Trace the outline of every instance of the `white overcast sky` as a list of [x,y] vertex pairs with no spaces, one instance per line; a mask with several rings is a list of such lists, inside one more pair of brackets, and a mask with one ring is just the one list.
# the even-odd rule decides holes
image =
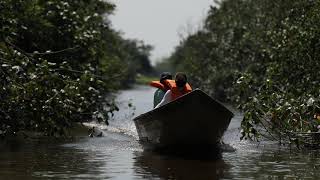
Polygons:
[[211,5],[213,5],[213,0],[110,0],[116,4],[116,10],[110,18],[114,28],[124,33],[124,37],[143,40],[147,44],[154,46],[152,53],[151,59],[153,63],[158,59],[169,55],[173,51],[175,46],[179,44],[180,39],[179,34],[185,35],[189,32],[194,31],[200,27],[205,16]]

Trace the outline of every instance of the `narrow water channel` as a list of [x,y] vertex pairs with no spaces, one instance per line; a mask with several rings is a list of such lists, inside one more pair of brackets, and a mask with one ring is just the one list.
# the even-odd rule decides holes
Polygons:
[[[175,157],[162,155],[143,151],[137,140],[138,138],[132,118],[151,109],[154,89],[143,86],[138,86],[133,89],[120,92],[117,99],[122,111],[116,113],[108,126],[91,123],[103,130],[104,136],[100,138],[92,138],[85,136],[80,136],[67,142],[55,142],[44,140],[30,141],[26,143],[16,142],[0,143],[0,179],[24,180],[33,179],[117,179],[121,180],[142,179],[252,179],[318,179],[320,175],[320,156],[319,151],[298,151],[279,146],[274,142],[263,141],[258,144],[246,141],[240,141],[239,129],[241,118],[241,113],[237,112],[223,138],[224,142],[237,150],[233,152],[223,152],[221,159],[217,160]],[[129,104],[134,105],[129,108]]]

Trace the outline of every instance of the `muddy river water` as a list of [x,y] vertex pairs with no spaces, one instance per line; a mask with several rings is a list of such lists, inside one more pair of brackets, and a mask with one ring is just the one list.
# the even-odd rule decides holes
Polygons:
[[[12,141],[8,142],[1,142],[0,149],[0,179],[24,180],[33,179],[117,179],[121,180],[142,179],[193,179],[197,180],[210,179],[320,179],[320,156],[319,151],[303,151],[291,150],[285,147],[280,147],[274,142],[265,141],[258,143],[246,141],[240,141],[239,127],[242,116],[239,112],[235,111],[235,116],[232,120],[230,125],[223,138],[224,142],[233,147],[235,151],[222,153],[222,158],[216,159],[177,157],[148,152],[144,152],[138,141],[137,133],[132,118],[151,109],[154,89],[143,86],[138,86],[134,89],[122,91],[118,94],[117,99],[122,111],[116,113],[108,126],[92,123],[87,125],[94,125],[102,129],[104,136],[99,138],[91,138],[86,135],[78,136],[71,140],[61,142],[44,140],[29,141],[25,143]],[[134,105],[129,108],[129,104]]]

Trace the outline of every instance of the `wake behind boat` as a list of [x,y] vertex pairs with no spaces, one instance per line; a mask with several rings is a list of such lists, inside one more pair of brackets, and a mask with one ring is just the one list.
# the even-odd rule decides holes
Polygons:
[[139,137],[139,140],[146,150],[152,150],[182,149],[188,146],[188,149],[209,148],[216,147],[228,126],[233,116],[233,113],[221,104],[199,89],[196,89],[161,107],[154,109],[135,118],[134,120]]

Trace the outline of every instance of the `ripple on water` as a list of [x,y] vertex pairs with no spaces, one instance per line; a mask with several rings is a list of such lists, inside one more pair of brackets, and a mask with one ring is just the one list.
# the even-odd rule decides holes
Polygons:
[[240,123],[242,118],[241,113],[236,113],[232,121],[222,140],[236,149],[234,152],[226,152],[222,154],[222,159],[215,160],[207,159],[196,159],[161,155],[143,151],[137,140],[138,138],[133,121],[133,117],[151,109],[154,89],[146,87],[139,87],[134,90],[128,90],[120,92],[117,100],[122,103],[123,106],[127,106],[126,100],[130,100],[135,106],[135,110],[127,107],[125,111],[118,112],[113,120],[110,120],[110,126],[96,123],[88,123],[87,126],[95,126],[102,130],[105,136],[98,138],[90,138],[87,136],[76,138],[76,140],[68,143],[33,142],[33,143],[7,145],[6,148],[0,148],[0,179],[9,179],[13,180],[28,179],[119,179],[123,180],[140,179],[254,179],[318,179],[320,176],[320,155],[319,151],[291,151],[285,148],[277,146],[275,142],[264,141],[259,144],[248,141],[240,141],[239,131]]

